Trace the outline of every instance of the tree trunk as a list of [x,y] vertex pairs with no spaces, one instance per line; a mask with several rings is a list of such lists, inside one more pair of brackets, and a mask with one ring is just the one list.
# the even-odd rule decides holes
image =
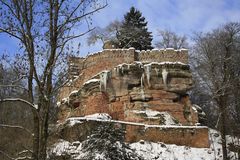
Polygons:
[[221,117],[220,120],[220,129],[222,141],[222,148],[223,156],[223,160],[228,160],[227,149],[226,134],[226,110],[227,106],[226,105],[227,97],[225,96],[220,96],[219,99],[218,103],[219,102]]
[[41,104],[42,112],[41,110],[42,119],[40,125],[40,146],[39,151],[40,149],[39,154],[39,160],[45,160],[47,156],[47,152],[46,154],[47,148],[48,132],[48,125],[49,115],[50,101],[45,99],[44,97],[40,102]]

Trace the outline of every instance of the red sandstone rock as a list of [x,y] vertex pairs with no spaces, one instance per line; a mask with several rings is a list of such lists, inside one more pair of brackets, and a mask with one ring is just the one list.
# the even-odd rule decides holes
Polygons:
[[[176,125],[195,125],[198,121],[198,116],[196,111],[192,109],[192,105],[186,92],[192,88],[192,76],[188,65],[181,63],[187,63],[187,55],[186,50],[182,53],[174,51],[150,51],[138,53],[133,49],[128,49],[124,50],[118,49],[113,50],[105,50],[101,52],[90,56],[85,59],[72,59],[73,63],[82,63],[74,66],[79,66],[79,76],[65,85],[60,91],[59,100],[69,96],[69,100],[60,106],[59,119],[62,120],[68,117],[79,117],[96,113],[108,113],[113,119],[130,122],[135,122],[154,125],[161,125],[165,124],[163,113],[167,113],[170,118],[174,120]],[[191,133],[175,129],[171,130],[165,136],[165,132],[159,132],[159,129],[152,129],[144,130],[143,127],[128,125],[126,129],[128,133],[126,139],[131,142],[142,139],[155,141],[162,140],[167,143],[174,143],[175,140],[177,144],[188,144],[192,146],[200,146],[198,147],[208,146],[208,141],[206,136],[207,130],[194,132],[195,135],[193,139],[189,138],[188,142],[184,142]],[[146,62],[142,63],[138,62],[134,62],[136,58]],[[78,90],[77,94],[68,95],[74,90]],[[176,136],[180,139],[170,140],[171,136]],[[201,136],[204,141],[198,140]],[[109,70],[103,72],[103,70]],[[124,62],[125,64],[120,64]]]

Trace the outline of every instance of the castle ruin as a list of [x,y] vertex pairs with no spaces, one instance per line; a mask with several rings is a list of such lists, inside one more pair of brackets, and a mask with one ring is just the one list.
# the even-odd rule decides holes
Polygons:
[[[60,90],[58,98],[59,113],[58,115],[59,123],[70,119],[74,117],[85,117],[89,115],[100,113],[106,113],[112,117],[108,122],[121,124],[126,131],[125,139],[129,142],[135,142],[140,140],[159,141],[170,144],[185,145],[195,147],[209,147],[208,132],[208,128],[204,126],[199,126],[198,111],[191,102],[187,93],[193,86],[193,82],[191,72],[188,63],[188,50],[184,49],[178,50],[173,49],[138,51],[133,48],[127,49],[104,49],[103,51],[90,55],[85,58],[69,57],[69,77],[67,82]],[[77,127],[83,130],[82,136],[86,136],[86,130],[99,123],[93,120],[89,120],[82,118]],[[76,136],[73,130],[68,128],[61,132],[68,139],[73,140]]]

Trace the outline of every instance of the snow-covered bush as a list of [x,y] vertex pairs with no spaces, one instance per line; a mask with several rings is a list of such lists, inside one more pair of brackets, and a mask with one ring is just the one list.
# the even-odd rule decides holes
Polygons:
[[84,157],[81,158],[89,160],[95,159],[100,160],[110,160],[114,159],[123,160],[140,160],[144,158],[142,158],[134,152],[134,150],[129,147],[129,145],[124,142],[124,135],[125,135],[124,131],[121,126],[117,126],[112,123],[108,123],[107,125],[99,125],[92,133],[82,144],[82,152],[86,153],[85,154]]

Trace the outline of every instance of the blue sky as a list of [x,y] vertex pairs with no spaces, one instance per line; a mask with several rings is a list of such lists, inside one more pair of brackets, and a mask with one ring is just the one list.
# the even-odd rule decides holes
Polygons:
[[[157,29],[170,29],[180,34],[184,34],[190,37],[194,31],[208,31],[218,26],[227,22],[234,21],[240,22],[240,0],[108,0],[108,6],[104,9],[100,11],[93,16],[93,25],[103,27],[105,26],[115,19],[122,20],[124,14],[128,11],[131,6],[133,6],[140,10],[148,22],[149,31],[153,32],[153,44],[158,40],[157,33]],[[17,41],[2,34],[0,34],[0,54],[4,52],[11,54],[13,54],[18,51]],[[102,43],[98,43],[93,46],[89,46],[85,43],[87,35],[77,40],[73,44],[78,44],[80,40],[81,44],[80,55],[83,56],[89,52],[93,52],[101,50]]]

